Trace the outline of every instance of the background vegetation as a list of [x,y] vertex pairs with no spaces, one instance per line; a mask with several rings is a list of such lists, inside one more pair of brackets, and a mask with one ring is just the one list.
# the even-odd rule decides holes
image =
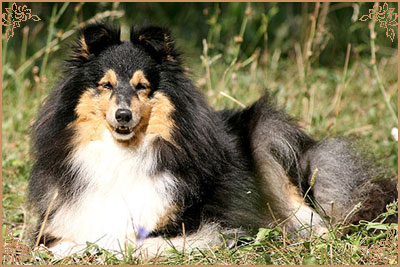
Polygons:
[[[396,177],[398,159],[397,144],[390,132],[397,126],[398,62],[397,35],[392,43],[379,23],[363,22],[357,20],[373,7],[373,3],[188,3],[26,3],[42,20],[38,22],[28,20],[15,30],[15,35],[7,42],[3,26],[2,97],[2,203],[3,239],[6,234],[6,226],[22,243],[32,244],[29,233],[34,225],[34,220],[25,202],[27,183],[32,162],[29,153],[30,143],[29,132],[38,110],[62,69],[62,59],[68,58],[70,45],[76,28],[95,20],[102,20],[122,25],[122,37],[128,39],[130,25],[158,24],[169,27],[177,38],[176,43],[184,53],[186,66],[190,71],[194,81],[207,96],[214,108],[239,108],[254,101],[268,88],[276,99],[277,103],[298,119],[301,126],[316,138],[337,135],[357,137],[359,145],[367,148],[373,160],[386,168],[388,177]],[[157,259],[148,263],[180,264],[352,264],[397,263],[397,253],[390,251],[377,261],[364,248],[373,246],[384,239],[389,226],[383,221],[388,214],[398,212],[396,203],[389,208],[389,212],[373,221],[347,227],[333,227],[329,236],[323,238],[314,236],[301,240],[289,239],[279,227],[272,229],[261,229],[258,236],[246,238],[248,245],[234,250],[218,248],[190,253],[174,252],[168,259]],[[45,264],[49,263],[114,264],[143,262],[128,255],[122,260],[103,250],[95,249],[80,257],[72,257],[59,261],[54,260],[44,251],[34,253],[35,258],[27,259],[27,263]],[[348,234],[340,233],[342,229],[354,231]],[[389,7],[397,9],[397,3],[389,3]],[[397,223],[396,233],[392,241],[397,244]]]

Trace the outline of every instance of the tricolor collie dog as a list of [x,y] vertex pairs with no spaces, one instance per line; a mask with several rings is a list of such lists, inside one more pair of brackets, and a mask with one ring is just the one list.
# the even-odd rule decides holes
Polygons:
[[85,247],[87,241],[106,249],[118,251],[130,244],[146,255],[152,255],[172,247],[177,249],[204,248],[224,243],[226,237],[253,234],[260,227],[271,227],[279,224],[288,231],[303,236],[313,233],[321,234],[327,231],[327,221],[338,222],[346,218],[348,222],[372,218],[385,210],[385,205],[397,197],[396,182],[378,179],[378,173],[358,155],[347,141],[339,138],[316,141],[303,132],[290,117],[275,107],[267,95],[249,107],[242,110],[230,110],[214,111],[188,77],[168,30],[152,26],[139,29],[131,28],[130,40],[121,42],[119,29],[98,22],[81,30],[71,59],[67,61],[64,75],[52,91],[33,128],[33,152],[35,160],[30,179],[30,201],[35,204],[40,218],[37,232],[41,242],[61,257],[76,252]]

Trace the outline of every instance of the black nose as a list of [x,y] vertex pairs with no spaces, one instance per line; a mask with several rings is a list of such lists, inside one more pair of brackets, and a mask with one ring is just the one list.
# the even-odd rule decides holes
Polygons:
[[132,112],[130,110],[126,109],[118,109],[115,114],[115,117],[117,121],[121,123],[123,122],[128,123],[132,118]]

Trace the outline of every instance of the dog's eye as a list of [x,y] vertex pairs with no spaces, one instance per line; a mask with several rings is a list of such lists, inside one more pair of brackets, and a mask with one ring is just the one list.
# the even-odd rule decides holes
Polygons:
[[112,84],[109,82],[107,83],[102,85],[103,87],[104,88],[110,90],[114,89],[113,88]]
[[135,88],[137,90],[143,90],[148,88],[147,85],[140,83],[138,83]]

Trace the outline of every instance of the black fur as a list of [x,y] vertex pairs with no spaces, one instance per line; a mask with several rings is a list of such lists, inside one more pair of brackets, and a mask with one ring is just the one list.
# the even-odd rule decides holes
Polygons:
[[[93,88],[104,73],[104,69],[112,67],[119,73],[131,73],[136,69],[142,69],[153,85],[151,95],[156,91],[162,92],[169,97],[175,108],[172,118],[176,125],[173,134],[174,145],[160,138],[155,143],[158,152],[156,173],[167,170],[179,180],[179,189],[174,201],[180,208],[177,220],[152,234],[179,235],[183,221],[188,232],[194,232],[203,222],[217,222],[225,228],[241,228],[250,232],[272,223],[266,202],[274,202],[274,197],[269,192],[270,188],[264,188],[269,177],[264,177],[254,159],[261,157],[270,162],[275,162],[281,166],[292,183],[304,194],[310,186],[310,178],[315,168],[319,169],[317,180],[308,196],[326,210],[331,200],[347,212],[355,205],[355,199],[371,206],[353,218],[369,218],[384,210],[385,204],[396,199],[397,191],[382,185],[389,182],[376,182],[369,178],[375,178],[373,169],[368,167],[361,157],[357,155],[348,143],[341,139],[330,139],[317,142],[302,131],[293,119],[275,107],[267,94],[247,109],[215,111],[210,108],[205,99],[187,76],[181,64],[180,55],[175,49],[170,31],[157,27],[148,27],[135,31],[132,27],[130,41],[120,42],[120,30],[103,24],[94,24],[86,27],[79,32],[86,42],[86,51],[82,51],[82,39],[78,40],[73,59],[69,61],[65,75],[51,93],[32,129],[33,153],[35,160],[29,184],[30,200],[35,203],[42,218],[51,200],[45,195],[54,188],[58,188],[62,201],[73,201],[86,186],[76,182],[76,173],[72,172],[67,159],[71,152],[71,139],[75,132],[66,126],[76,119],[75,109],[78,99],[87,88]],[[272,207],[279,219],[283,219],[285,213],[278,204]],[[369,200],[371,196],[382,199],[374,204]],[[345,213],[336,216],[336,221],[342,220]]]

